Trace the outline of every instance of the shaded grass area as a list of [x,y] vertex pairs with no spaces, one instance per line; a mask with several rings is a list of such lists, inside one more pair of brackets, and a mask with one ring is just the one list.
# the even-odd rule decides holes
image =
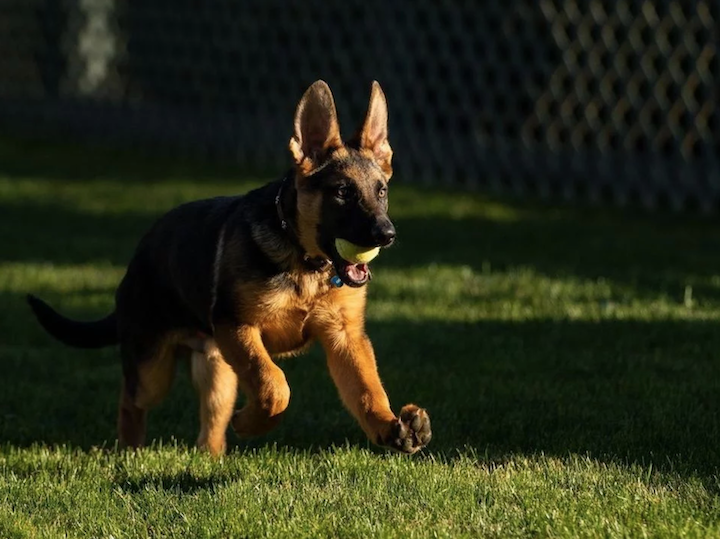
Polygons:
[[412,400],[430,409],[435,437],[425,453],[414,459],[388,455],[370,446],[340,403],[319,351],[282,363],[294,394],[282,426],[265,438],[242,442],[231,435],[232,454],[218,463],[190,450],[197,430],[197,405],[186,368],[181,368],[171,397],[151,415],[149,436],[157,445],[134,456],[112,452],[120,370],[116,351],[72,351],[53,342],[35,325],[22,298],[35,291],[66,313],[83,319],[100,316],[112,308],[115,287],[139,237],[160,213],[185,200],[246,191],[264,180],[242,179],[231,169],[142,158],[105,151],[3,142],[0,150],[0,442],[0,536],[165,536],[302,535],[389,536],[471,535],[494,536],[713,536],[720,531],[718,461],[720,373],[720,233],[716,222],[689,217],[632,215],[627,212],[542,206],[445,191],[414,188],[397,181],[392,185],[391,212],[399,232],[398,244],[378,257],[370,292],[368,325],[383,379],[395,409]]

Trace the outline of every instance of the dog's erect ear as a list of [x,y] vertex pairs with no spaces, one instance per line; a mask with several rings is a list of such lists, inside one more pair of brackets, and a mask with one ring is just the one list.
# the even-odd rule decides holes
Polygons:
[[294,122],[294,135],[290,140],[289,147],[295,162],[303,173],[308,173],[321,164],[331,151],[343,146],[339,128],[335,103],[329,86],[323,80],[318,80],[310,86],[301,99],[297,107]]
[[393,152],[388,141],[388,111],[386,97],[378,82],[373,80],[368,109],[364,123],[356,138],[356,142],[360,150],[369,150],[389,180],[392,173],[391,163]]

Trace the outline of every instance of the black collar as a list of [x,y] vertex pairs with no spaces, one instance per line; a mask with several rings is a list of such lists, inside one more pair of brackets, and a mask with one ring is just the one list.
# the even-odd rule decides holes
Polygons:
[[292,173],[288,173],[282,180],[275,198],[275,206],[282,230],[288,233],[289,238],[299,249],[303,256],[303,261],[308,268],[314,271],[324,271],[330,267],[331,261],[323,257],[310,257],[304,250],[300,242],[297,234],[292,225],[292,221],[286,219],[283,209],[283,191],[286,184],[292,181]]

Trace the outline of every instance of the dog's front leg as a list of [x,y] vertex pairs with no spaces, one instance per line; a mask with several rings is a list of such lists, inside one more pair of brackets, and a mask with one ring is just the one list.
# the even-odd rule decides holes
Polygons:
[[389,401],[378,374],[374,352],[371,343],[364,330],[363,323],[339,319],[324,325],[317,329],[316,333],[326,351],[329,370],[345,405],[356,418],[371,441],[379,445],[387,447],[406,453],[414,453],[422,448],[431,440],[430,420],[426,411],[413,404],[409,404],[403,407],[398,418],[391,410]]
[[216,328],[215,340],[226,362],[231,365],[237,375],[239,388],[245,393],[247,400],[245,406],[234,414],[231,422],[234,430],[239,436],[246,437],[264,434],[276,426],[289,403],[290,390],[283,372],[272,360],[262,341],[260,329],[254,326],[244,326],[221,325]]

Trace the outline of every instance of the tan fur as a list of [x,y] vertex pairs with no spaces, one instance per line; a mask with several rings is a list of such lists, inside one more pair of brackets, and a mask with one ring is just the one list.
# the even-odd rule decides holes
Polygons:
[[316,231],[320,221],[321,198],[315,193],[310,193],[302,188],[302,184],[298,186],[298,237],[301,244],[309,256],[327,256],[320,248],[317,244],[316,237]]
[[247,399],[246,404],[232,417],[232,425],[237,434],[244,437],[261,435],[272,429],[278,423],[290,400],[290,390],[283,372],[273,361],[263,344],[260,326],[245,325],[240,327],[226,326],[217,326],[215,339],[219,349],[226,361],[231,365],[238,377],[238,382]]
[[147,411],[136,406],[133,398],[130,394],[125,380],[123,380],[118,410],[117,430],[118,434],[118,444],[120,448],[136,448],[144,445],[147,419]]
[[343,401],[372,441],[380,442],[396,419],[379,377],[372,347],[364,329],[365,288],[354,289],[349,287],[332,288],[316,277],[298,274],[296,278],[301,285],[293,292],[264,291],[262,299],[258,297],[259,290],[242,287],[237,292],[244,299],[238,303],[251,306],[244,309],[237,315],[253,325],[242,329],[224,328],[217,341],[227,358],[230,354],[234,359],[229,361],[241,375],[241,386],[249,402],[233,419],[233,426],[238,433],[245,436],[262,433],[274,426],[289,402],[289,389],[281,370],[275,366],[269,356],[296,352],[309,344],[311,339],[318,339],[326,350],[329,370]]
[[364,330],[365,289],[340,288],[332,291],[315,309],[309,322],[312,334],[318,338],[326,352],[329,370],[344,404],[356,418],[365,432],[372,441],[379,443],[388,427],[395,419],[379,376],[372,346]]
[[163,340],[154,356],[141,363],[138,368],[139,380],[134,401],[138,407],[146,410],[156,406],[162,401],[169,391],[175,376],[176,366],[177,347],[181,339],[179,334],[170,334]]
[[201,429],[197,442],[197,447],[208,450],[212,454],[217,455],[224,454],[226,447],[226,430],[232,416],[237,396],[237,376],[230,365],[225,361],[215,343],[211,338],[206,344],[204,353],[193,351],[191,359],[192,378],[199,395],[200,403],[200,417]]
[[236,291],[238,310],[237,317],[258,328],[263,345],[269,354],[276,356],[290,355],[300,351],[309,345],[310,338],[306,330],[306,321],[318,298],[327,292],[331,287],[326,274],[298,270],[289,276],[294,285],[292,291],[271,289],[244,284],[239,285]]
[[169,391],[175,375],[177,346],[182,338],[180,334],[172,333],[165,336],[156,347],[155,353],[140,363],[137,369],[138,380],[132,393],[124,380],[122,386],[118,414],[118,439],[120,447],[137,447],[144,444],[147,411],[161,402]]
[[[320,223],[322,197],[316,192],[310,191],[304,187],[304,176],[316,171],[317,167],[313,166],[306,172],[300,166],[296,186],[298,196],[297,200],[298,218],[298,228],[297,232],[300,243],[308,255],[312,257],[328,257],[327,253],[324,253],[317,244],[316,237],[317,229]],[[345,147],[341,147],[332,150],[328,158],[330,160],[337,160],[341,161],[347,158],[349,154]]]

